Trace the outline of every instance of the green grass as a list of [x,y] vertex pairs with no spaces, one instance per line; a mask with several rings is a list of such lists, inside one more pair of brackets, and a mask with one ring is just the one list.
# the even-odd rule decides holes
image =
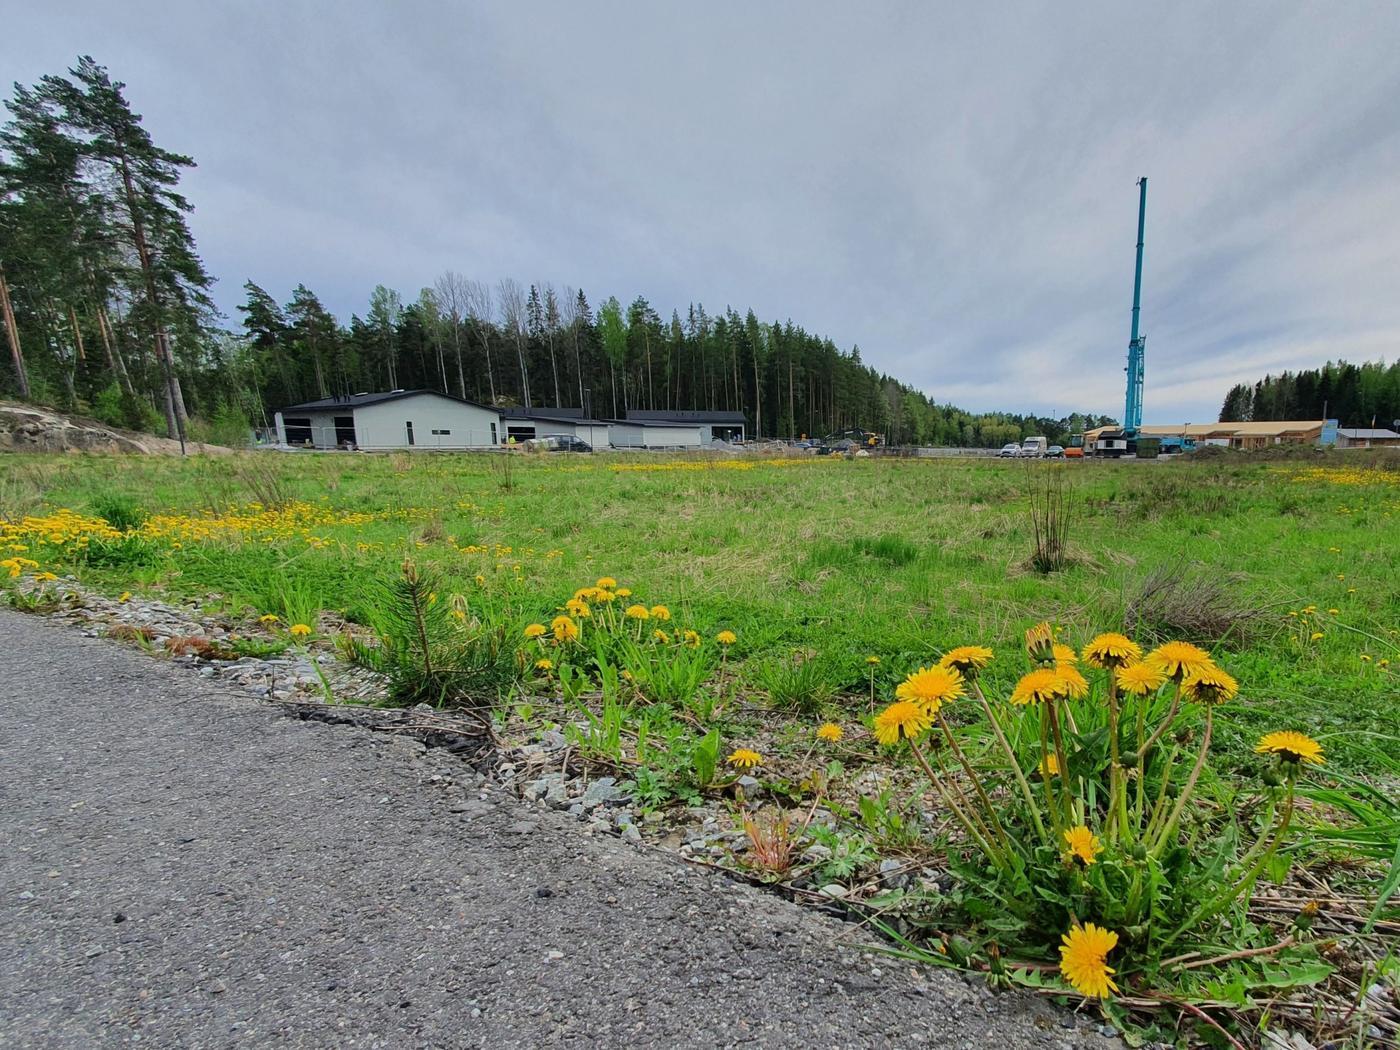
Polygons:
[[[1335,481],[1307,476],[1299,465],[1266,462],[1080,463],[1063,466],[1072,509],[1069,568],[1044,576],[1030,567],[1029,485],[1024,464],[969,461],[827,460],[720,470],[676,459],[600,457],[566,462],[519,457],[508,489],[495,456],[261,455],[216,458],[7,456],[0,491],[8,517],[62,507],[120,518],[122,526],[163,512],[198,516],[253,500],[295,499],[341,511],[392,515],[365,525],[314,528],[331,544],[317,549],[295,534],[268,543],[230,540],[151,550],[147,544],[116,545],[81,563],[58,565],[100,589],[203,598],[216,593],[225,606],[304,621],[320,607],[359,622],[373,622],[375,596],[407,555],[436,569],[451,590],[473,596],[479,572],[498,609],[523,623],[551,616],[576,588],[609,574],[707,636],[728,627],[740,635],[729,665],[755,691],[787,688],[798,651],[820,657],[788,700],[844,689],[858,698],[865,692],[865,656],[879,655],[882,694],[905,673],[955,644],[979,642],[999,651],[987,680],[1004,692],[1024,668],[1016,650],[1025,627],[1048,618],[1071,645],[1124,625],[1138,593],[1152,575],[1183,580],[1172,623],[1145,622],[1158,633],[1195,634],[1241,682],[1241,698],[1221,712],[1225,752],[1241,759],[1263,729],[1298,728],[1320,737],[1335,768],[1363,773],[1400,773],[1400,667],[1382,673],[1379,660],[1400,658],[1400,472],[1357,474],[1340,459]],[[1221,638],[1218,616],[1192,632],[1193,581],[1216,581],[1234,612],[1255,612]],[[472,545],[510,547],[510,553],[462,553]],[[1305,627],[1288,612],[1316,606]],[[615,469],[675,465],[686,470]]]

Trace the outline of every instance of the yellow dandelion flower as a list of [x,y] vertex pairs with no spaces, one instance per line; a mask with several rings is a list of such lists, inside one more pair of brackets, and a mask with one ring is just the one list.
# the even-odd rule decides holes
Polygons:
[[631,619],[642,620],[647,620],[650,614],[647,608],[639,604],[635,604],[627,607],[625,611],[625,616]]
[[275,614],[268,613],[259,617],[259,622],[265,624],[274,624],[279,622],[279,617]]
[[1238,692],[1238,682],[1230,675],[1215,665],[1191,671],[1182,681],[1182,690],[1187,697],[1200,703],[1213,704],[1223,703],[1234,698]]
[[294,637],[304,637],[309,636],[312,632],[312,628],[304,623],[298,623],[290,626],[288,630],[290,635]]
[[1297,764],[1302,763],[1323,764],[1324,760],[1321,744],[1304,734],[1294,731],[1277,731],[1262,736],[1255,749],[1257,753],[1278,755],[1282,761]]
[[685,645],[690,648],[699,648],[701,644],[701,637],[698,632],[692,629],[686,629],[683,633],[682,638]]
[[1316,641],[1321,639],[1325,637],[1324,633],[1314,631],[1310,636],[1310,641]]
[[617,590],[617,579],[608,576],[604,576],[596,580],[595,587],[601,590]]
[[663,644],[669,644],[671,640],[670,636],[666,631],[659,629],[655,629],[652,636],[654,640]]
[[764,762],[763,755],[753,750],[744,748],[740,748],[733,751],[727,758],[728,763],[735,768],[743,770],[751,770]]
[[721,630],[715,637],[716,642],[723,646],[729,646],[734,644],[737,640],[737,636],[733,631],[727,630]]
[[577,641],[580,635],[578,624],[568,616],[559,616],[552,619],[551,630],[556,641],[560,643],[568,643]]
[[524,630],[524,637],[529,640],[540,638],[547,633],[547,629],[544,625],[537,623],[530,623]]
[[1072,861],[1076,860],[1086,867],[1096,863],[1097,854],[1103,851],[1103,846],[1099,838],[1085,825],[1078,825],[1069,829],[1063,833],[1067,848],[1066,855]]
[[658,604],[651,607],[649,611],[651,618],[663,621],[668,621],[672,618],[669,608],[663,605]]
[[948,650],[938,662],[941,667],[955,669],[963,678],[971,680],[993,659],[993,651],[987,647],[975,645],[964,645]]
[[552,671],[554,664],[549,658],[541,658],[535,661],[534,666],[536,670],[545,673]]
[[873,667],[879,665],[881,662],[881,658],[875,655],[871,655],[866,658],[866,664]]
[[616,600],[620,593],[603,589],[594,589],[592,596],[593,600],[600,603],[610,603]]
[[587,602],[580,599],[572,599],[565,604],[569,615],[577,619],[581,619],[591,616],[591,609]]
[[132,593],[128,591],[124,591],[118,598],[118,601],[124,603],[129,601],[132,597]]
[[1010,699],[1013,704],[1022,705],[1051,702],[1056,698],[1066,695],[1066,684],[1056,669],[1049,668],[1040,668],[1030,672],[1022,677],[1013,690]]
[[1137,663],[1142,657],[1141,647],[1131,639],[1120,633],[1109,632],[1098,635],[1083,648],[1083,659],[1090,665],[1099,668],[1116,668]]
[[900,700],[917,704],[929,718],[937,715],[943,704],[964,695],[963,677],[955,668],[940,667],[920,668],[908,676],[896,689],[896,697]]
[[1326,611],[1331,615],[1339,615],[1340,610],[1337,608],[1330,608]]
[[1083,926],[1075,925],[1062,938],[1060,971],[1062,975],[1075,990],[1086,996],[1101,998],[1118,989],[1111,976],[1117,972],[1106,964],[1107,955],[1118,944],[1118,934],[1088,922]]
[[1360,660],[1368,663],[1372,661],[1372,658],[1369,654],[1363,653],[1360,656]]
[[1042,759],[1038,764],[1037,770],[1042,778],[1060,775],[1060,770],[1057,756],[1054,754],[1049,754]]
[[486,583],[486,577],[482,574],[477,573],[474,578],[476,585],[484,587]]
[[1123,667],[1115,673],[1118,687],[1122,692],[1138,696],[1142,696],[1153,693],[1163,685],[1168,678],[1160,668],[1144,662]]
[[1025,631],[1025,643],[1027,652],[1032,661],[1039,663],[1046,663],[1054,660],[1054,632],[1048,623],[1043,622]]
[[619,588],[614,592],[617,598],[626,598],[631,596],[633,592],[628,588]]
[[839,742],[843,738],[844,734],[842,727],[834,723],[828,722],[823,724],[817,729],[816,734],[818,739],[826,742],[833,743]]
[[914,739],[928,729],[931,723],[930,718],[918,704],[908,701],[900,700],[888,706],[876,716],[874,727],[875,738],[883,745],[892,745],[903,739]]
[[1150,652],[1143,661],[1162,670],[1166,677],[1180,679],[1195,670],[1213,665],[1208,653],[1196,646],[1186,642],[1172,641],[1164,644]]
[[1052,670],[1060,679],[1064,687],[1064,696],[1075,699],[1081,699],[1087,696],[1089,691],[1089,684],[1087,680],[1077,667],[1062,663],[1056,665]]
[[1075,649],[1067,645],[1058,642],[1053,644],[1052,649],[1053,658],[1056,663],[1071,665],[1078,664],[1079,656]]

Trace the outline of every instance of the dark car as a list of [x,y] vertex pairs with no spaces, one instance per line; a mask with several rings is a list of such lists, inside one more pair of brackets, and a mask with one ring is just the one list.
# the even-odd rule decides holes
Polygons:
[[590,444],[572,435],[548,435],[537,440],[542,442],[545,450],[551,452],[565,452],[590,453],[594,450]]
[[1059,445],[1050,445],[1047,449],[1045,454],[1047,458],[1065,458],[1065,449]]

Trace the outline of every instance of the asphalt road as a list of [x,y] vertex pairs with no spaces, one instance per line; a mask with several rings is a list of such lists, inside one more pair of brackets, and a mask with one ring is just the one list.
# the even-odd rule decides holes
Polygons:
[[430,779],[456,760],[363,730],[298,721],[129,649],[6,610],[0,614],[0,1040],[5,1048],[110,1046],[544,1047],[1039,1047],[1120,1045],[1024,996],[992,994],[952,973],[919,970],[877,954],[853,927],[654,851],[586,837],[564,815],[526,810],[513,800],[447,788]]

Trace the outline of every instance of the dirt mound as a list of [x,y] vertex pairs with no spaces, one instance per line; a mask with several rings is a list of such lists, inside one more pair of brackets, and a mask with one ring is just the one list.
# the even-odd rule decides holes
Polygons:
[[[48,452],[71,451],[134,453],[143,454],[178,454],[180,449],[178,441],[112,427],[88,418],[68,415],[15,402],[0,402],[0,452]],[[211,453],[229,453],[226,447],[190,442],[186,445],[190,452]]]

